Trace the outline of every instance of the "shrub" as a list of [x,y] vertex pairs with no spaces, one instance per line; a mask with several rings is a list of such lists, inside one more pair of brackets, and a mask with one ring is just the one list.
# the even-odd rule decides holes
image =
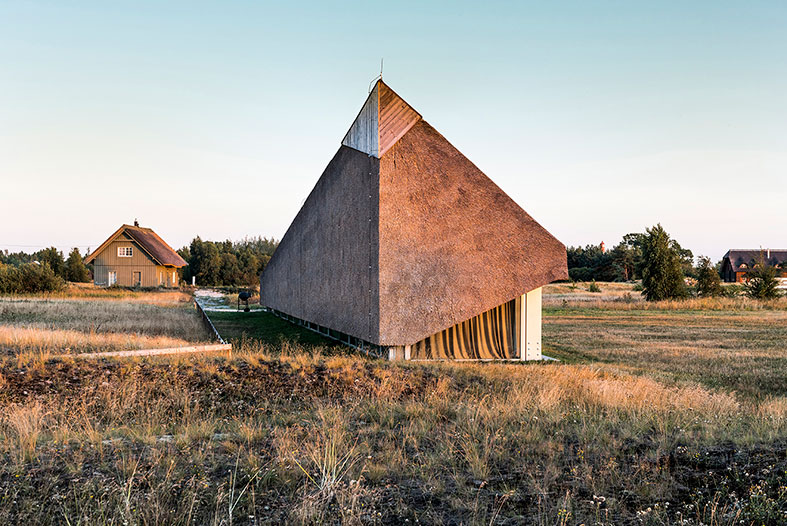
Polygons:
[[0,264],[0,293],[14,293],[18,292],[19,284],[19,272],[18,268],[10,265]]
[[716,269],[712,266],[709,258],[705,257],[700,257],[700,263],[697,272],[697,279],[696,288],[698,296],[708,296],[715,297],[722,295],[722,290],[720,277]]
[[78,248],[73,248],[65,264],[65,275],[67,280],[73,282],[86,282],[90,281],[90,273],[84,263],[81,255],[79,252]]
[[744,284],[744,289],[747,296],[757,299],[771,299],[779,297],[781,294],[778,289],[777,270],[773,267],[761,263],[747,274],[748,281]]
[[65,289],[65,281],[55,273],[47,263],[40,264],[34,263],[27,263],[18,267],[14,267],[6,265],[0,265],[0,293],[22,293],[53,292]]
[[601,291],[600,287],[596,284],[595,280],[592,280],[591,284],[589,285],[588,292],[595,293],[600,293]]
[[723,287],[722,288],[721,296],[725,297],[732,298],[739,296],[743,290],[743,286],[736,284],[731,284]]

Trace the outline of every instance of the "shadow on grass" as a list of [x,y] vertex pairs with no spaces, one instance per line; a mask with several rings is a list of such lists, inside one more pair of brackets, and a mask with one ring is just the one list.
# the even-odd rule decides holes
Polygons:
[[286,342],[305,348],[319,348],[338,351],[351,352],[351,349],[335,341],[322,336],[314,332],[284,320],[264,311],[238,312],[231,312],[215,311],[208,314],[217,330],[225,340],[230,341],[252,340],[262,345],[274,347],[279,347]]

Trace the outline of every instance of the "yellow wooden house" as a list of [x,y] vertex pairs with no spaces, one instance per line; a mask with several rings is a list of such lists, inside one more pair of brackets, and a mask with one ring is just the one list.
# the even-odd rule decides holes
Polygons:
[[93,264],[94,282],[97,286],[154,287],[160,286],[169,288],[179,286],[178,269],[188,264],[160,237],[152,229],[140,227],[135,220],[134,225],[124,224],[93,252],[84,259],[86,264]]

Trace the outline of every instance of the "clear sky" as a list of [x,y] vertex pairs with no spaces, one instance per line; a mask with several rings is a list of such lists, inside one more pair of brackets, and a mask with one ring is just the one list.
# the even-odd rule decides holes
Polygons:
[[692,1],[666,2],[414,2],[110,1],[0,1],[0,248],[31,251],[44,246],[94,248],[121,224],[137,218],[178,248],[196,235],[215,240],[255,235],[281,237],[331,157],[361,106],[384,56],[384,79],[429,122],[566,245],[618,242],[622,235],[660,222],[685,247],[718,260],[728,248],[787,247],[787,2]]

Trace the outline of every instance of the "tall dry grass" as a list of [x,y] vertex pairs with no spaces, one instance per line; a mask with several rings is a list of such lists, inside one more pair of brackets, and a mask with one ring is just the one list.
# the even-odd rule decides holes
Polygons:
[[95,332],[83,332],[75,330],[58,330],[0,325],[0,350],[7,349],[6,353],[21,354],[29,353],[38,354],[50,354],[80,352],[95,352],[146,349],[186,346],[190,345],[192,341],[168,336],[149,336],[137,333]]
[[[15,461],[5,469],[22,470],[34,461],[73,471],[65,488],[57,479],[29,480],[27,503],[71,492],[60,513],[37,515],[39,523],[56,523],[63,516],[113,517],[133,523],[169,522],[175,513],[199,523],[243,522],[242,517],[254,516],[261,522],[367,524],[372,516],[440,524],[452,517],[466,524],[488,524],[499,519],[516,522],[517,510],[528,509],[547,524],[571,512],[576,520],[593,518],[596,507],[574,496],[575,490],[594,495],[647,491],[647,503],[670,498],[676,483],[661,464],[682,447],[695,451],[718,444],[764,443],[787,433],[785,399],[775,397],[759,402],[695,385],[666,384],[606,366],[436,363],[418,364],[359,361],[353,357],[294,355],[295,348],[281,358],[255,352],[250,346],[232,357],[159,358],[107,364],[97,371],[91,364],[49,362],[33,371],[21,394],[17,367],[2,368],[0,376],[10,387],[0,399],[2,414],[0,453]],[[68,379],[69,390],[47,389],[36,382],[48,372],[57,383]],[[613,513],[634,519],[639,501],[617,503]],[[0,521],[9,519],[8,509],[0,512]],[[0,495],[11,487],[0,481]]]
[[5,429],[4,435],[10,442],[12,455],[20,462],[33,460],[36,456],[36,448],[44,430],[48,413],[40,402],[35,402],[28,404],[12,405],[6,408],[4,416],[0,421]]
[[95,301],[122,301],[128,303],[143,303],[159,305],[168,305],[192,302],[192,296],[190,290],[135,290],[120,288],[109,288],[97,287],[89,283],[69,283],[64,291],[45,293],[10,295],[3,297],[18,299],[79,299]]
[[777,310],[787,310],[787,297],[768,300],[758,300],[745,297],[725,298],[692,298],[680,300],[668,300],[649,302],[637,296],[577,297],[573,295],[556,295],[552,296],[544,296],[543,303],[545,307],[555,308],[596,309],[628,311],[644,310],[649,311],[750,311]]
[[[51,347],[63,344],[73,347],[82,344],[93,350],[94,344],[104,343],[126,347],[136,340],[141,341],[147,338],[191,342],[208,341],[210,337],[198,315],[190,305],[176,304],[155,305],[146,303],[104,302],[64,299],[0,298],[0,325],[3,329],[1,346],[14,351],[33,349],[42,350],[48,345],[52,351],[63,351]],[[79,338],[74,332],[84,333],[87,337]],[[42,331],[36,336],[36,330]]]

